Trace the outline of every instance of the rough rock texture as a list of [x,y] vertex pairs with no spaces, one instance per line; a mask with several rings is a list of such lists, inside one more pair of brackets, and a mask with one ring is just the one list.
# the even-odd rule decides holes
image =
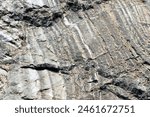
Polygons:
[[150,99],[150,0],[0,0],[0,99],[99,99]]

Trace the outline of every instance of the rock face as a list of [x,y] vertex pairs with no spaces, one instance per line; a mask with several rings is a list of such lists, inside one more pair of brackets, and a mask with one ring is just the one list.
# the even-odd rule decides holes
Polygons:
[[145,0],[144,1],[140,0],[14,0],[0,0],[0,99],[80,99],[95,99],[100,100],[107,99],[150,99],[150,19],[150,2]]

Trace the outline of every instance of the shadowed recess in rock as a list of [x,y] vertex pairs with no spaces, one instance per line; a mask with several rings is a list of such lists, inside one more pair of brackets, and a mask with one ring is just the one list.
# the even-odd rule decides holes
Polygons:
[[36,65],[32,64],[25,66],[21,66],[21,68],[26,68],[24,69],[28,68],[37,70],[41,71],[39,70],[47,70],[58,73],[59,72],[63,73],[64,74],[68,74],[68,71],[72,70],[75,66],[76,65],[66,66],[61,67],[47,63],[42,63],[44,64],[38,64]]
[[23,21],[30,24],[31,26],[42,27],[49,27],[53,25],[53,23],[57,22],[57,19],[61,19],[65,13],[69,10],[74,11],[72,12],[76,12],[80,10],[84,11],[87,10],[92,9],[94,8],[93,4],[95,3],[95,4],[99,3],[100,4],[106,1],[109,1],[107,0],[101,0],[90,2],[88,1],[81,3],[77,0],[69,0],[65,3],[67,4],[61,8],[60,9],[55,11],[51,11],[51,8],[45,5],[42,7],[37,6],[33,7],[24,7],[24,9],[23,13],[18,12],[2,11],[0,9],[0,17],[6,15],[10,15],[9,17],[15,20],[16,21]]

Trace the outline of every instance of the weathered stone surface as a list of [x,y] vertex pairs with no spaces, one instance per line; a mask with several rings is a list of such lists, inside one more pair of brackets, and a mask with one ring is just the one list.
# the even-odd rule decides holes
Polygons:
[[0,0],[0,99],[93,99],[97,100],[112,99],[122,99],[126,100],[133,99],[150,99],[150,19],[150,1],[148,0],[68,0],[4,0],[6,1]]

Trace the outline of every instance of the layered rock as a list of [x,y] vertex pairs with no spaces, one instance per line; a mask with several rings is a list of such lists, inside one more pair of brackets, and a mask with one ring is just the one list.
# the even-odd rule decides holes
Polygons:
[[0,70],[0,99],[149,99],[150,95],[150,65],[150,44],[149,37],[150,39],[149,1],[133,0],[23,0],[7,0],[3,1],[1,0],[0,3]]

